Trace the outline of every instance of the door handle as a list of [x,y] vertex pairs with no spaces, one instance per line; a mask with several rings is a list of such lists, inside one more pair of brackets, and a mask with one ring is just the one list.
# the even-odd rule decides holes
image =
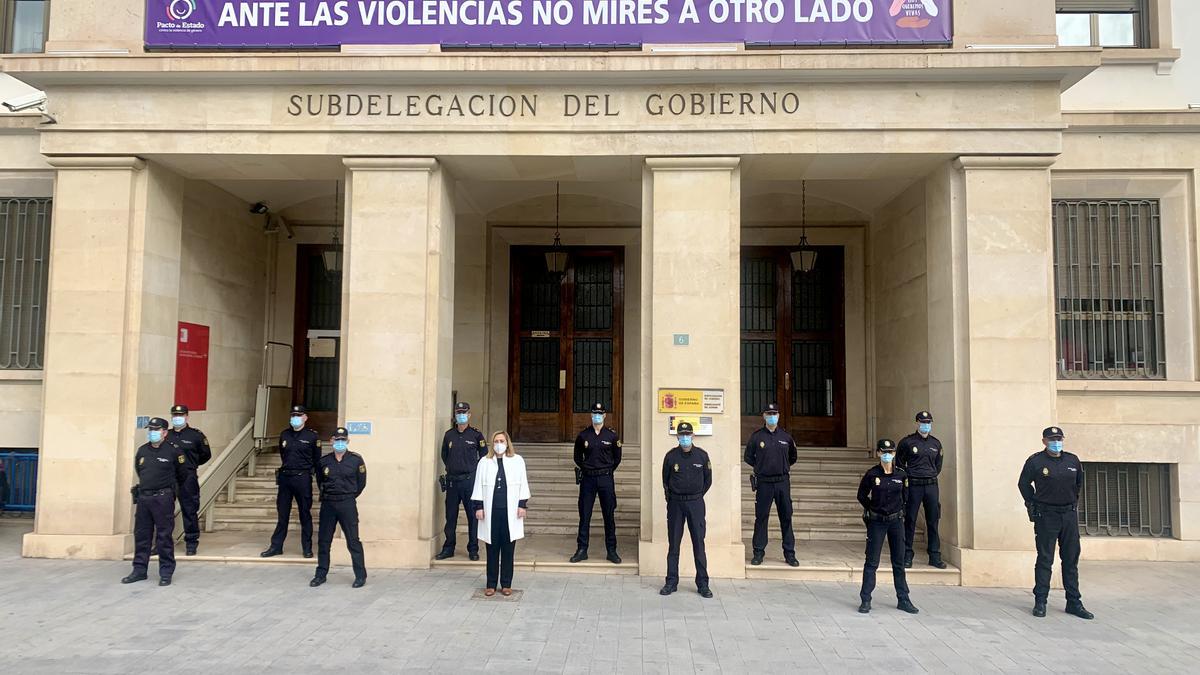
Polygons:
[[559,390],[566,390],[567,371],[564,369],[560,369],[559,374]]
[[790,391],[790,370],[785,373],[785,383],[784,385],[785,391]]

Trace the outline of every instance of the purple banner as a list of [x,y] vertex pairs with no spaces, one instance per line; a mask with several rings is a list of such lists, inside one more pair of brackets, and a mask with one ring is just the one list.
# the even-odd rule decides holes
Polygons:
[[721,42],[788,45],[904,44],[950,43],[951,39],[951,0],[147,0],[145,42],[148,47],[271,48],[339,46],[347,44],[534,45],[554,46]]

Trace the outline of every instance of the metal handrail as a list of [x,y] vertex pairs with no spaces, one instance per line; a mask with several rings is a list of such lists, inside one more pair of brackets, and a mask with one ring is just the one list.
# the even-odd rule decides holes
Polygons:
[[[241,467],[247,464],[257,449],[252,433],[254,422],[252,417],[229,444],[212,460],[198,477],[200,492],[200,503],[198,513],[207,517],[216,498],[224,488],[232,491],[233,481]],[[178,503],[175,512],[176,516],[175,539],[180,538],[183,534],[183,523],[179,517],[180,511]],[[211,520],[205,521],[211,528]],[[231,502],[233,498],[232,492],[230,498]]]

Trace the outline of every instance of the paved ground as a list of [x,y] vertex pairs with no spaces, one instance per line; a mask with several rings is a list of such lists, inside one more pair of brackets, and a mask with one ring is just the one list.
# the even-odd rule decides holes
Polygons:
[[1200,564],[1090,563],[1083,568],[1085,602],[1099,619],[1090,623],[1062,614],[1061,595],[1055,596],[1047,619],[1031,618],[1028,590],[914,586],[920,616],[910,617],[894,609],[894,596],[886,586],[876,593],[876,609],[869,617],[856,614],[857,587],[839,582],[714,581],[715,599],[703,600],[688,588],[666,599],[656,595],[658,581],[631,576],[519,573],[515,585],[525,591],[519,600],[471,599],[483,578],[474,570],[373,571],[365,589],[351,590],[349,570],[336,568],[324,588],[307,588],[311,570],[298,566],[183,563],[172,587],[161,589],[149,581],[126,587],[116,582],[128,572],[128,563],[25,560],[18,557],[20,535],[27,526],[4,519],[0,524],[0,667],[5,672],[291,672],[617,672],[992,672],[996,671],[1111,672],[1193,672],[1200,636]]

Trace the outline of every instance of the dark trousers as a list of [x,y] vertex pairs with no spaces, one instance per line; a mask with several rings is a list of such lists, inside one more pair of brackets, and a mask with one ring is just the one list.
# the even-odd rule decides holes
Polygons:
[[302,551],[311,553],[313,528],[312,523],[312,477],[310,472],[302,475],[290,476],[281,474],[278,478],[278,488],[276,504],[277,510],[277,524],[271,538],[271,548],[282,549],[287,534],[293,499],[296,503],[299,511]]
[[693,550],[696,573],[696,584],[698,589],[708,588],[709,584],[704,540],[706,532],[706,513],[703,499],[684,501],[669,499],[667,503],[667,527],[669,542],[667,565],[666,585],[677,588],[679,577],[679,563],[680,549],[685,521],[689,531]]
[[940,559],[940,538],[938,532],[938,525],[940,518],[940,505],[938,484],[926,485],[909,485],[908,490],[907,503],[904,516],[905,530],[905,556],[912,556],[918,511],[924,506],[927,539],[927,550],[930,560],[935,561]]
[[591,518],[597,494],[599,499],[603,517],[606,549],[611,552],[616,550],[617,544],[615,518],[616,500],[614,476],[610,474],[598,476],[583,476],[581,480],[578,504],[579,520],[577,545],[580,550],[587,551],[589,546]]
[[350,554],[356,579],[366,579],[367,575],[362,545],[359,536],[358,526],[359,522],[355,498],[335,499],[322,500],[319,515],[318,550],[318,561],[315,576],[322,579],[326,577],[330,564],[330,551],[336,527],[340,525]]
[[135,553],[132,566],[134,573],[146,574],[153,544],[159,557],[159,575],[163,578],[171,578],[176,567],[173,532],[175,523],[174,519],[175,493],[173,489],[164,489],[151,494],[139,494],[135,514],[134,533]]
[[198,512],[200,501],[200,491],[196,470],[191,470],[184,482],[179,487],[178,499],[184,528],[184,541],[189,546],[194,546],[198,543],[200,536],[200,529],[198,517]]
[[451,480],[445,494],[445,537],[443,550],[452,553],[456,546],[456,535],[457,521],[460,505],[468,524],[468,535],[467,550],[469,554],[477,554],[479,549],[477,537],[478,524],[471,506],[471,497],[474,481],[474,475],[463,479]]
[[867,530],[866,551],[860,598],[865,601],[870,601],[876,582],[876,571],[878,567],[885,536],[888,542],[894,583],[898,600],[908,599],[909,589],[906,581],[904,563],[904,522],[898,518],[890,521],[867,520]]
[[764,553],[768,538],[767,531],[769,518],[772,506],[777,510],[782,538],[782,544],[785,557],[790,558],[795,556],[795,541],[792,524],[793,508],[790,489],[790,479],[785,478],[777,482],[769,482],[758,481],[755,497],[755,511],[754,532],[752,542],[753,549],[756,554]]
[[1080,538],[1076,511],[1062,512],[1044,512],[1036,518],[1034,525],[1037,554],[1035,569],[1035,585],[1033,591],[1036,601],[1046,602],[1049,593],[1052,568],[1056,545],[1058,546],[1062,567],[1062,577],[1067,603],[1079,603],[1081,599],[1078,582],[1078,562],[1080,555]]
[[487,560],[486,569],[487,588],[493,589],[500,588],[511,588],[513,576],[515,548],[516,542],[511,537],[508,521],[508,509],[494,506],[491,515],[491,543],[487,545],[486,556]]

